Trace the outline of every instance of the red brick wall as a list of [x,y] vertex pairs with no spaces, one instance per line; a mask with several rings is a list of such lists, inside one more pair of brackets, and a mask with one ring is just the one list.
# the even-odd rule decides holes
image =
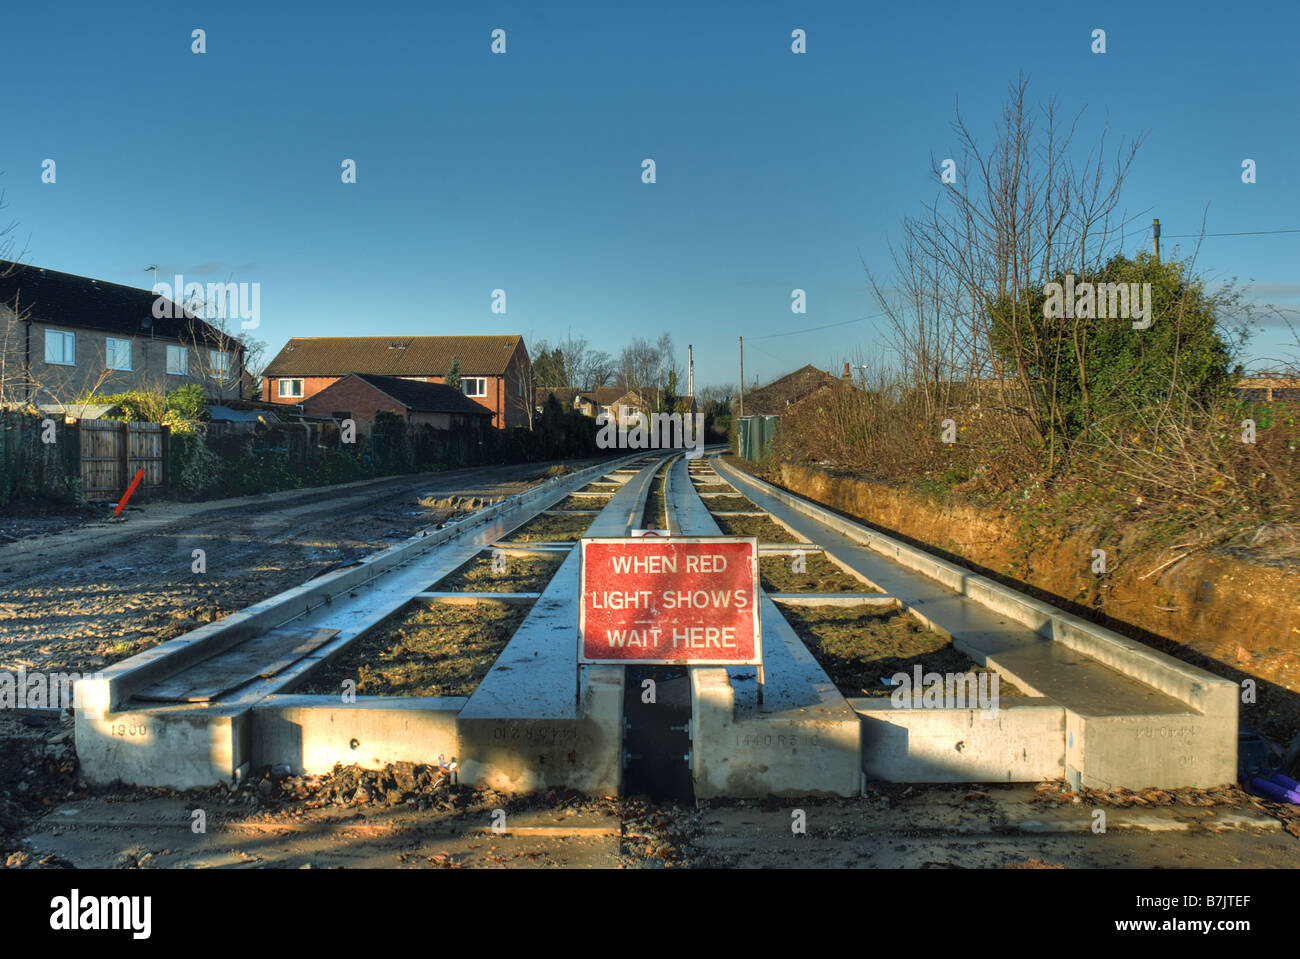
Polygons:
[[405,419],[408,415],[406,408],[391,398],[359,379],[352,378],[340,381],[329,389],[318,393],[303,402],[304,411],[309,415],[330,417],[334,411],[348,411],[362,432],[369,432],[378,411],[385,410],[397,413]]
[[[300,403],[341,379],[337,376],[319,377],[271,377],[263,376],[263,401],[274,403],[291,404]],[[299,398],[279,397],[278,380],[283,379],[303,379],[303,396]]]
[[[495,414],[491,424],[496,428],[504,430],[506,423],[506,411],[501,401],[503,394],[499,386],[502,377],[485,376],[485,386],[487,395],[482,397],[467,397]],[[445,376],[432,376],[427,378],[427,382],[438,383],[445,383]]]

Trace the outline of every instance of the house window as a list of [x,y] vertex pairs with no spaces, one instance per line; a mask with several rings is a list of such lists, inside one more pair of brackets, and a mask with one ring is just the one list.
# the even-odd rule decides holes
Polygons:
[[224,376],[229,372],[230,366],[230,356],[226,351],[210,350],[209,362],[213,374],[220,376]]
[[480,377],[462,377],[461,383],[464,394],[469,397],[487,397],[486,378]]
[[168,345],[166,356],[166,373],[177,375],[188,375],[188,350],[183,346],[174,346]]
[[113,338],[109,337],[106,341],[106,353],[105,364],[108,369],[127,371],[132,370],[131,357],[131,340]]
[[303,394],[303,379],[279,379],[278,383],[279,397],[284,398],[301,398]]
[[45,344],[45,362],[54,364],[75,365],[75,333],[47,329]]

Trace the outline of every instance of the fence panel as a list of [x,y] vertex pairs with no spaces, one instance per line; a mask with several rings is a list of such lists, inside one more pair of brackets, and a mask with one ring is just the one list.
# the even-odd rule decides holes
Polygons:
[[112,501],[121,497],[137,470],[144,469],[145,475],[139,492],[146,494],[165,491],[168,476],[167,461],[168,452],[167,428],[155,423],[108,420],[81,420],[78,425],[83,496],[88,501]]

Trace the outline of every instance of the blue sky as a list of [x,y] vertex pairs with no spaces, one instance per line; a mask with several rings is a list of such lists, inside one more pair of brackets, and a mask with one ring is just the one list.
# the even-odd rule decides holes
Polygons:
[[[1300,76],[1293,45],[1300,30],[1300,4],[1042,3],[1017,4],[689,3],[310,4],[277,10],[261,4],[16,4],[6,11],[6,92],[0,103],[0,185],[31,264],[148,288],[147,264],[160,263],[160,278],[261,283],[261,338],[274,353],[290,335],[505,333],[561,339],[570,331],[613,353],[629,338],[671,332],[682,353],[693,342],[700,383],[736,382],[737,336],[746,336],[746,380],[767,379],[809,362],[830,369],[882,349],[874,321],[814,329],[874,314],[860,260],[888,276],[887,242],[935,191],[929,160],[954,155],[954,103],[986,143],[1010,81],[1027,72],[1036,100],[1055,95],[1068,112],[1085,107],[1085,140],[1109,123],[1112,136],[1149,133],[1126,185],[1125,210],[1171,235],[1198,232],[1207,203],[1209,232],[1300,229]],[[1300,309],[1300,233],[1205,239],[1198,263],[1209,277],[1253,280],[1269,302]],[[1251,351],[1256,358],[1285,354],[1290,332],[1266,326]],[[808,313],[791,314],[790,290],[807,290]],[[507,30],[507,54],[490,54],[491,30]],[[808,53],[790,53],[790,31],[807,30]],[[1107,53],[1091,54],[1091,30],[1107,30]],[[657,184],[641,183],[642,158],[656,159]],[[1257,183],[1241,183],[1241,160],[1257,160]],[[357,184],[341,183],[342,159],[357,161]],[[192,29],[207,31],[207,53],[191,54]],[[507,291],[507,314],[489,311],[495,288]],[[43,159],[56,159],[57,183],[41,183]]]

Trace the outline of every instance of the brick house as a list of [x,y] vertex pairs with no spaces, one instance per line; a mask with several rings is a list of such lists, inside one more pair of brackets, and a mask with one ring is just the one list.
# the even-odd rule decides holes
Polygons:
[[0,260],[0,405],[57,405],[70,410],[90,391],[105,394],[136,390],[171,390],[190,383],[200,384],[210,400],[246,399],[253,385],[245,370],[244,344],[193,314],[169,303],[166,310],[154,311],[159,298],[152,291],[8,261]]
[[479,430],[494,416],[493,412],[450,386],[395,377],[351,373],[302,402],[304,412],[313,416],[355,420],[360,432],[369,432],[378,411],[392,412],[415,424],[426,424],[438,429]]
[[299,337],[291,338],[263,372],[263,397],[272,403],[301,404],[351,373],[369,374],[432,383],[444,383],[454,361],[459,364],[462,393],[493,414],[492,425],[499,429],[529,425],[531,363],[521,335],[494,336]]

